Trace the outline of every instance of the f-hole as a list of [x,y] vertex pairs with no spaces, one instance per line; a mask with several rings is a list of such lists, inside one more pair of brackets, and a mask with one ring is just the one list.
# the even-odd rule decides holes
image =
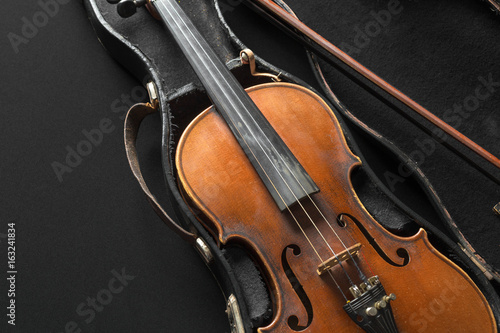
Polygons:
[[289,327],[295,331],[301,331],[309,327],[312,321],[313,317],[313,309],[310,301],[302,286],[295,275],[288,262],[286,257],[287,249],[289,248],[293,250],[293,254],[296,256],[300,255],[301,251],[297,245],[289,245],[283,250],[282,255],[282,266],[287,277],[292,287],[301,301],[307,313],[308,319],[306,326],[302,326],[298,325],[298,318],[295,316],[290,316],[288,319],[288,323]]
[[409,263],[410,259],[409,254],[407,250],[403,248],[399,248],[396,252],[398,256],[404,259],[403,264],[398,264],[391,260],[387,255],[382,249],[377,242],[357,219],[351,215],[343,214],[344,216],[348,217],[355,223],[378,254],[388,263],[392,265],[397,267],[401,267],[405,266]]

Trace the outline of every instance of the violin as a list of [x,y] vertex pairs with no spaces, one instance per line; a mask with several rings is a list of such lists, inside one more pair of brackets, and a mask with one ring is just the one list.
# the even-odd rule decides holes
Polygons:
[[[271,294],[273,313],[271,321],[258,328],[257,332],[371,332],[375,333],[446,332],[497,332],[497,326],[491,309],[483,294],[465,272],[433,247],[422,228],[412,237],[399,237],[387,231],[366,210],[353,188],[350,175],[362,165],[360,159],[350,150],[338,121],[327,103],[316,93],[300,85],[277,81],[244,89],[212,49],[175,0],[147,0],[125,1],[107,0],[118,5],[118,11],[123,18],[132,15],[139,5],[146,5],[154,17],[161,20],[178,44],[202,83],[213,105],[198,115],[185,129],[176,148],[175,163],[179,188],[188,206],[221,247],[236,245],[246,250],[259,267]],[[244,50],[241,57],[251,62],[252,52]]]

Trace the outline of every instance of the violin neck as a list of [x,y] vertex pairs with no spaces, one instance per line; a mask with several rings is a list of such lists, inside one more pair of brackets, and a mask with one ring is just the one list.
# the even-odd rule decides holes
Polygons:
[[175,0],[157,0],[152,2],[156,10],[184,53],[218,111],[223,117],[267,188],[282,211],[303,198],[319,191],[318,187],[297,160],[223,62],[218,58],[213,50]]

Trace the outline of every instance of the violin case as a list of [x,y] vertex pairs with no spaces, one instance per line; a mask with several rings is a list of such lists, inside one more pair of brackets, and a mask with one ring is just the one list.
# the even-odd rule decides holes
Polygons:
[[[389,98],[381,98],[350,70],[326,62],[305,51],[302,46],[247,8],[240,0],[181,0],[180,4],[244,87],[269,82],[270,78],[252,76],[247,65],[240,60],[239,52],[248,47],[255,52],[258,71],[277,74],[285,81],[297,83],[317,92],[329,101],[341,124],[350,147],[364,164],[353,176],[353,184],[366,209],[389,231],[400,236],[411,236],[421,227],[425,228],[433,245],[467,272],[488,299],[496,319],[500,322],[499,275],[500,259],[500,218],[492,208],[500,201],[499,172],[447,138],[437,143],[428,124],[403,110]],[[394,1],[399,9],[383,22],[378,13],[389,8],[385,1],[375,5],[370,1],[340,2],[321,0],[303,2],[274,0],[277,4],[295,13],[307,24],[369,68],[374,68],[378,74],[469,136],[499,157],[500,121],[497,109],[500,101],[500,71],[494,72],[492,68],[498,69],[500,20],[484,3],[477,1]],[[164,178],[154,181],[167,187],[171,204],[168,214],[184,229],[197,235],[198,241],[193,244],[217,280],[227,302],[227,310],[232,332],[253,332],[272,317],[271,299],[258,269],[244,250],[235,246],[220,247],[194,216],[183,200],[178,188],[174,162],[176,143],[189,122],[211,104],[193,71],[168,32],[143,8],[130,18],[124,19],[117,14],[116,7],[105,0],[82,0],[89,18],[100,41],[110,54],[144,85],[153,84],[157,91],[162,130],[162,163]],[[474,94],[479,89],[490,94],[473,112]],[[459,113],[451,111],[454,107],[470,111]],[[376,26],[379,21],[379,27],[366,30],[369,25]],[[319,68],[324,71],[322,80]]]

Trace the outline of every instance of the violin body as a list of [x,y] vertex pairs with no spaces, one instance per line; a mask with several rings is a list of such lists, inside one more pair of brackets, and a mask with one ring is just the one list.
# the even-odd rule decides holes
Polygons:
[[[276,83],[256,86],[248,89],[249,94],[304,167],[321,189],[312,199],[328,222],[306,200],[303,204],[334,251],[341,252],[343,248],[328,223],[348,246],[360,242],[362,255],[354,259],[361,269],[377,273],[387,292],[396,294],[397,298],[392,304],[395,320],[401,332],[496,332],[496,325],[491,311],[483,295],[463,271],[437,251],[429,242],[423,230],[411,238],[400,238],[385,231],[363,207],[352,187],[349,176],[361,163],[349,150],[340,127],[331,110],[317,95],[299,86],[288,84]],[[193,210],[202,212],[199,217],[222,245],[237,244],[249,249],[260,266],[273,296],[275,313],[272,322],[259,332],[356,332],[358,328],[342,309],[345,302],[333,281],[327,276],[319,276],[317,251],[323,258],[329,255],[329,248],[301,210],[295,206],[297,219],[315,247],[314,251],[290,215],[279,210],[221,117],[211,108],[202,113],[186,129],[177,148],[176,164],[185,199],[194,206]],[[338,265],[332,272],[341,289],[348,289],[348,282]],[[347,260],[346,267],[349,274],[356,276],[355,267]],[[343,227],[336,222],[340,214],[346,215]],[[291,285],[298,282],[303,288],[302,295]],[[287,265],[293,273],[296,282],[285,271]],[[407,253],[406,260],[400,254]]]

